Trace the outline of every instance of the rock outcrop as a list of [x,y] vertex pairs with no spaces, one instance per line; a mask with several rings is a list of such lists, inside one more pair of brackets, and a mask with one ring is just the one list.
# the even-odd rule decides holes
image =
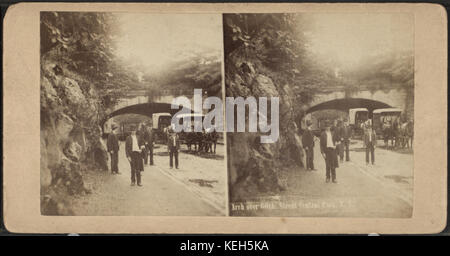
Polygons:
[[[227,133],[228,153],[228,165],[230,188],[230,202],[236,202],[250,200],[256,200],[265,194],[277,194],[282,190],[286,190],[286,171],[294,171],[303,166],[303,151],[299,137],[300,131],[298,126],[304,112],[303,108],[311,98],[312,90],[308,87],[313,87],[317,76],[311,67],[313,64],[307,54],[307,40],[304,34],[298,32],[299,27],[306,26],[308,21],[297,15],[287,14],[225,14],[224,19],[225,79],[226,97],[278,97],[279,103],[279,138],[275,143],[261,144],[260,139],[261,133]],[[276,113],[267,113],[268,121],[271,115]]]
[[274,193],[286,189],[280,178],[280,169],[292,166],[303,166],[303,153],[296,123],[292,99],[292,92],[288,85],[276,84],[267,71],[267,74],[257,61],[243,58],[244,55],[237,51],[227,57],[227,67],[225,80],[227,97],[268,97],[279,97],[279,116],[280,134],[278,142],[265,144],[260,142],[261,133],[227,133],[228,153],[228,165],[231,201],[240,201],[262,192]]
[[97,94],[90,89],[85,89],[79,85],[87,82],[68,69],[64,64],[59,62],[55,52],[49,52],[41,58],[41,136],[40,140],[41,154],[41,213],[45,215],[68,215],[72,214],[66,195],[76,195],[89,193],[83,182],[83,171],[88,165],[100,170],[108,170],[108,157],[105,145],[101,138],[101,131],[98,126],[98,119],[95,114],[99,112],[95,102],[99,101]]

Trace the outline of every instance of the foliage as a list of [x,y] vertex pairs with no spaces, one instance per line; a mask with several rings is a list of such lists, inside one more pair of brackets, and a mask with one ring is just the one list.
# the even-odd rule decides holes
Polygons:
[[394,53],[388,53],[369,56],[361,61],[360,65],[356,68],[344,71],[345,76],[352,80],[353,83],[362,85],[373,91],[394,88],[398,86],[408,90],[413,90],[414,86],[414,56],[412,52],[406,51],[402,51]]
[[311,25],[309,19],[299,14],[288,14],[232,14],[224,16],[224,37],[226,76],[230,76],[237,72],[235,65],[237,59],[231,59],[239,56],[244,61],[252,63],[259,72],[268,76],[280,87],[287,85],[293,92],[289,96],[294,103],[294,111],[298,120],[303,114],[303,106],[311,102],[318,89],[331,85],[342,84],[341,80],[337,79],[333,72],[328,66],[318,62],[308,49],[308,35]]
[[41,56],[53,55],[62,67],[80,75],[90,83],[98,91],[102,98],[103,107],[106,108],[114,104],[126,88],[138,83],[136,75],[115,57],[114,53],[115,49],[114,41],[118,31],[115,17],[109,13],[71,12],[42,12],[40,25],[41,33]]
[[202,89],[208,93],[208,95],[220,95],[221,91],[221,60],[216,55],[206,56],[202,56],[198,55],[193,57],[188,60],[179,61],[170,65],[163,71],[156,74],[148,74],[144,75],[144,83],[147,83],[147,87],[150,95],[158,95],[162,87],[165,90],[172,90],[175,95],[177,94],[177,90],[181,92],[188,90],[192,94],[194,88]]

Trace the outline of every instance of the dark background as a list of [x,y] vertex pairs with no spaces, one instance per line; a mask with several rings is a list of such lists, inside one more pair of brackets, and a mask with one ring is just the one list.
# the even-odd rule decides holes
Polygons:
[[[67,234],[39,236],[39,234],[16,234],[8,232],[5,228],[3,220],[3,190],[0,190],[0,252],[6,252],[4,245],[13,245],[13,254],[25,249],[38,249],[49,236],[53,236],[51,244],[44,246],[42,253],[50,252],[67,253],[109,254],[110,251],[119,252],[130,252],[138,248],[143,249],[145,255],[269,255],[280,255],[279,252],[288,251],[288,255],[315,254],[322,254],[326,251],[334,254],[338,251],[345,253],[397,253],[405,254],[409,249],[414,251],[419,247],[424,247],[430,254],[435,248],[434,243],[445,237],[450,238],[450,228],[447,221],[447,227],[439,234],[427,235],[427,247],[421,242],[407,241],[394,235],[384,235],[380,237],[362,236],[352,237],[348,235],[332,236],[318,235],[314,236],[296,235],[153,235],[149,236],[133,235],[125,237],[127,244],[113,242],[121,235],[109,235],[105,237],[98,237],[102,234],[91,235],[83,234],[78,237],[67,237]],[[223,244],[224,240],[266,240],[271,251],[267,252],[223,252],[223,250],[216,250],[211,254],[196,252],[180,252],[179,247],[181,242],[186,242],[189,238],[190,242],[211,242]],[[9,5],[20,2],[62,2],[57,0],[49,0],[47,1],[1,1],[0,5],[2,20],[1,33],[3,36],[3,20]],[[404,3],[436,3],[445,7],[448,13],[450,8],[450,3],[443,1],[411,1],[403,0]],[[388,244],[391,248],[387,250],[378,246],[368,245],[368,242],[375,240]],[[343,1],[347,2],[384,3],[394,1]],[[88,242],[89,246],[77,246],[76,242]],[[219,2],[223,1],[187,1],[196,3]],[[109,0],[108,2],[149,2],[147,1],[119,1]],[[441,252],[448,256],[449,247],[447,243],[447,249]],[[248,0],[244,2],[273,2],[271,1],[260,1]],[[0,175],[0,183],[3,184],[3,175]],[[301,2],[316,3],[321,1],[306,1]],[[224,1],[232,3],[237,3],[243,1]],[[447,176],[447,184],[450,184],[449,174]],[[418,238],[413,235],[409,235],[414,240]],[[21,241],[26,235],[28,241]],[[441,237],[438,239],[430,239],[430,237]],[[83,2],[81,1],[65,1],[69,2]],[[450,218],[447,210],[447,220]],[[156,254],[156,249],[162,252]],[[184,1],[169,1],[173,2],[186,2]],[[292,3],[297,1],[283,1]],[[326,2],[338,2],[336,1],[322,1]],[[1,43],[2,51],[4,45]]]

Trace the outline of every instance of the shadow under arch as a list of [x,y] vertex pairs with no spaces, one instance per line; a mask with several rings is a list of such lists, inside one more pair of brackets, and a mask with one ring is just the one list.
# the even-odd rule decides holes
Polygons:
[[307,109],[305,113],[308,114],[316,111],[332,109],[341,111],[348,112],[349,109],[354,108],[367,108],[371,116],[373,110],[381,108],[391,108],[392,106],[383,102],[375,100],[370,99],[358,98],[341,98],[320,103],[311,107]]

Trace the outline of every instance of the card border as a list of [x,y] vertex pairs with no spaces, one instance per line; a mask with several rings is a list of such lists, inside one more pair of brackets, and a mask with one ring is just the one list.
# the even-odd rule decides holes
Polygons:
[[[125,3],[20,3],[10,6],[4,18],[4,46],[3,57],[4,101],[3,120],[4,126],[3,199],[5,227],[11,232],[18,233],[221,233],[373,233],[393,234],[416,233],[437,233],[445,229],[447,212],[447,98],[447,11],[439,4],[332,4],[328,3],[312,4],[259,4],[253,3],[231,4],[192,4],[170,3],[161,4],[151,3],[143,4]],[[374,218],[272,217],[181,217],[131,216],[40,216],[40,119],[39,84],[40,79],[39,46],[39,11],[78,11],[176,13],[234,13],[329,12],[412,12],[415,16],[415,99],[414,192],[413,217],[406,219]]]

